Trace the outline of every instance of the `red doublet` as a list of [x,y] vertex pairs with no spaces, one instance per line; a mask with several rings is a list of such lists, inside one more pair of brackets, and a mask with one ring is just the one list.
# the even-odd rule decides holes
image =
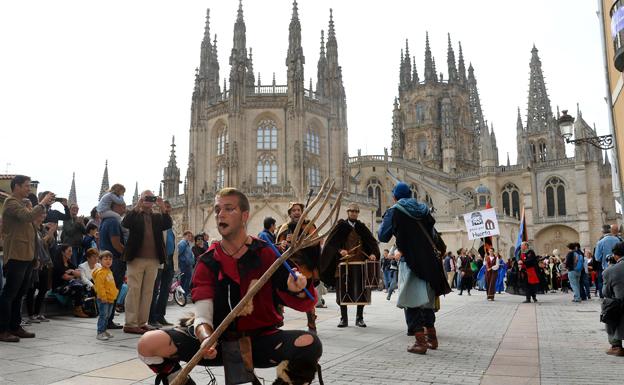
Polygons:
[[[537,272],[535,267],[526,267],[526,264],[523,264],[525,271],[526,269],[527,276],[527,280],[529,284],[539,284],[540,282]],[[526,260],[526,253],[521,253],[521,259],[524,263]]]
[[[259,258],[261,263],[254,263],[255,266],[244,266],[245,274],[240,273],[241,263],[224,252],[219,243],[215,242],[210,246],[207,257],[211,255],[215,263],[219,265],[218,276],[205,262],[198,262],[193,275],[192,281],[193,285],[192,294],[193,301],[209,299],[214,299],[217,294],[217,283],[226,277],[237,283],[240,288],[240,297],[245,296],[252,280],[258,280],[277,258],[275,252],[263,241],[252,237],[252,242],[243,258]],[[300,298],[288,292],[286,282],[289,272],[282,265],[278,270],[253,298],[253,313],[237,318],[237,331],[242,332],[265,328],[282,324],[283,318],[276,309],[273,293],[276,293],[281,303],[298,311],[305,312],[313,309],[317,300],[317,294],[312,282],[308,280],[307,289],[314,295],[314,301],[306,297]]]

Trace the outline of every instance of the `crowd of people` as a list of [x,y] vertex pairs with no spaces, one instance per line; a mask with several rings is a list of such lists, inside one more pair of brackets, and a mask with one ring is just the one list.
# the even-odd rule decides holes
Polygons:
[[[274,260],[291,247],[298,226],[310,237],[318,230],[308,219],[299,224],[306,205],[292,201],[287,213],[290,220],[278,227],[274,218],[267,217],[258,237],[248,235],[249,202],[237,189],[224,189],[215,196],[215,220],[222,240],[210,243],[207,234],[184,231],[176,243],[170,204],[146,190],[130,210],[122,199],[126,188],[115,183],[86,218],[79,216],[79,207],[47,190],[36,196],[30,192],[30,178],[19,174],[11,182],[12,195],[4,203],[1,223],[4,258],[0,297],[0,342],[19,342],[21,338],[35,338],[35,334],[23,328],[30,323],[50,322],[43,309],[47,293],[60,302],[72,305],[75,317],[98,317],[96,338],[104,342],[114,337],[110,330],[121,329],[126,333],[143,335],[138,346],[140,358],[166,382],[180,370],[179,359],[187,360],[200,346],[204,353],[203,365],[223,365],[222,346],[205,346],[212,332]],[[435,313],[440,307],[440,298],[455,288],[460,296],[473,290],[486,291],[489,302],[502,292],[526,296],[525,302],[537,302],[537,294],[572,290],[574,303],[590,299],[592,295],[624,302],[624,268],[618,265],[624,249],[617,224],[607,228],[593,250],[582,249],[578,243],[570,243],[565,258],[555,249],[551,255],[539,256],[526,242],[507,260],[486,241],[480,251],[463,249],[448,253],[427,205],[412,198],[409,186],[399,182],[393,190],[395,204],[386,211],[376,237],[381,243],[396,239],[393,247],[380,253],[378,242],[365,224],[358,220],[359,208],[355,203],[347,205],[347,217],[336,224],[323,244],[314,244],[297,251],[242,314],[226,336],[233,340],[253,339],[254,361],[247,363],[246,372],[260,366],[278,366],[278,385],[298,373],[306,380],[311,380],[318,370],[321,345],[316,333],[315,307],[325,306],[320,294],[324,283],[334,288],[341,315],[338,327],[348,327],[347,305],[357,305],[355,326],[364,327],[364,306],[371,303],[371,291],[379,284],[378,269],[388,301],[398,289],[397,307],[403,309],[408,335],[416,337],[408,352],[419,354],[438,348]],[[184,292],[195,302],[196,313],[173,329],[165,317],[171,284],[177,270]],[[620,337],[624,337],[624,317],[611,315],[607,329],[611,346],[607,354],[624,356]],[[308,331],[282,331],[284,305],[308,314]],[[116,314],[125,311],[125,325],[115,323]],[[21,302],[25,301],[28,317],[22,317]],[[58,202],[63,212],[51,207]]]

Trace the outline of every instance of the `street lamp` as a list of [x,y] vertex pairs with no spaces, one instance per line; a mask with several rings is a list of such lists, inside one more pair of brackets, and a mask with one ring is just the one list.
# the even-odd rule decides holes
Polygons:
[[558,123],[562,137],[565,139],[566,143],[570,143],[575,145],[590,144],[602,150],[607,150],[614,147],[613,138],[612,134],[606,135],[573,139],[574,123],[575,118],[567,114],[568,110],[563,110],[563,115],[558,119]]

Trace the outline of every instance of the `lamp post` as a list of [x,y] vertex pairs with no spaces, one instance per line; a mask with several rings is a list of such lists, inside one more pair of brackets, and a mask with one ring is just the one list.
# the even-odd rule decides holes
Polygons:
[[563,110],[563,115],[558,119],[558,123],[562,137],[565,139],[566,143],[570,143],[576,145],[589,144],[600,149],[605,150],[611,149],[614,147],[613,136],[609,134],[600,136],[579,138],[573,139],[574,123],[575,118],[567,114],[568,110]]

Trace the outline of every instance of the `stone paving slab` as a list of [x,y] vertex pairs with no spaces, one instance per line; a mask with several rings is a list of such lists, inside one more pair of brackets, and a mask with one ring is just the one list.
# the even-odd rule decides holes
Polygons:
[[[423,356],[407,353],[406,349],[414,340],[407,336],[403,312],[395,306],[395,300],[386,301],[384,293],[374,292],[373,305],[365,308],[366,329],[354,327],[355,308],[349,309],[351,327],[343,329],[335,328],[340,314],[332,293],[327,295],[328,309],[318,309],[318,329],[325,350],[321,361],[325,383],[333,385],[360,384],[405,385],[434,384],[624,384],[624,358],[607,356],[604,351],[608,346],[603,326],[598,322],[599,300],[573,304],[570,295],[556,294],[540,296],[537,304],[521,305],[522,297],[505,294],[496,296],[496,302],[486,302],[484,292],[473,292],[473,296],[457,296],[454,292],[442,299],[442,310],[436,315],[440,348]],[[15,385],[47,384],[64,385],[92,384],[99,385],[153,384],[153,374],[136,357],[137,336],[114,331],[115,339],[105,342],[95,340],[95,319],[80,319],[69,317],[59,317],[46,324],[33,325],[28,329],[37,333],[37,338],[14,344],[0,344],[0,384]],[[286,328],[302,328],[305,324],[305,314],[286,310]],[[173,320],[192,310],[192,305],[183,308],[173,305],[168,308],[168,319]],[[194,368],[192,375],[199,385],[207,383],[209,376],[204,368]],[[275,376],[275,369],[257,370],[258,375],[271,383]],[[211,368],[219,384],[224,385],[222,368]],[[504,374],[505,381],[501,382],[501,376],[491,373]],[[123,315],[116,320],[123,322]]]

